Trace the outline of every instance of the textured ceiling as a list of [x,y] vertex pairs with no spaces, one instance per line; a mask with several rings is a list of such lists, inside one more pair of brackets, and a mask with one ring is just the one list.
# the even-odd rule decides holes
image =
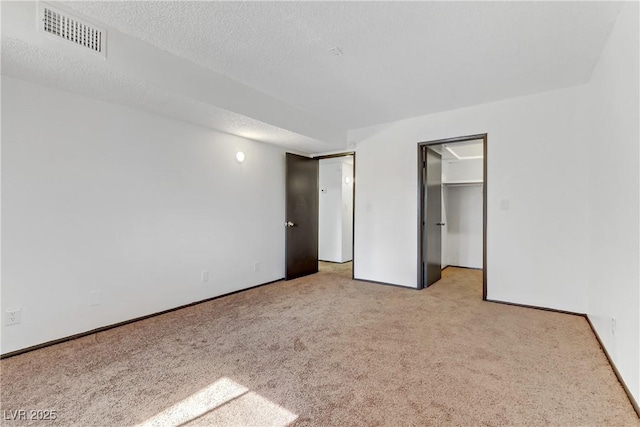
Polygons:
[[[346,130],[441,111],[585,83],[589,78],[621,7],[616,2],[279,2],[99,1],[95,2],[49,2],[108,29],[107,58],[98,60],[43,36],[36,31],[37,9],[34,2],[2,2],[2,73],[95,98],[124,105],[307,153],[323,153],[348,149]],[[329,50],[338,46],[344,54],[336,57]]]
[[[184,2],[102,2],[71,2],[69,6],[111,26],[243,83],[347,129],[386,122],[413,116],[579,84],[587,81],[614,23],[621,4],[609,2]],[[328,51],[337,45],[345,53],[335,57]]]
[[135,108],[255,140],[281,146],[304,153],[326,151],[329,147],[324,143],[257,120],[161,89],[142,80],[116,73],[105,68],[67,57],[57,52],[41,48],[16,39],[4,37],[1,45],[3,66],[1,74],[13,77],[37,82],[44,85],[83,95],[89,95],[93,98]]

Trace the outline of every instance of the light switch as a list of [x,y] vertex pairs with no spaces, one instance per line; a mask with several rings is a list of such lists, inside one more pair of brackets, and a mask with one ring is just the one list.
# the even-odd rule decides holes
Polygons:
[[501,199],[500,204],[500,209],[508,212],[510,203],[509,199]]

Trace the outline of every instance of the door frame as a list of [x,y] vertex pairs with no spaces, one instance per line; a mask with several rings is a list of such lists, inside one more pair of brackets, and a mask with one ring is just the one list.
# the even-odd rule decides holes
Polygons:
[[351,279],[355,279],[355,229],[356,225],[355,221],[356,195],[356,151],[348,151],[346,152],[336,153],[324,155],[314,156],[311,158],[320,160],[325,159],[336,158],[341,157],[352,156],[353,158],[352,200],[353,207],[352,212],[352,264]]
[[417,264],[418,268],[417,289],[423,289],[422,271],[423,251],[423,237],[425,232],[425,228],[423,224],[423,207],[424,181],[422,152],[423,147],[446,144],[450,144],[478,140],[483,140],[483,258],[483,287],[482,300],[487,301],[487,200],[488,188],[487,177],[488,173],[487,144],[487,133],[483,133],[421,142],[417,143],[418,195],[418,213],[417,217],[418,221],[418,255]]

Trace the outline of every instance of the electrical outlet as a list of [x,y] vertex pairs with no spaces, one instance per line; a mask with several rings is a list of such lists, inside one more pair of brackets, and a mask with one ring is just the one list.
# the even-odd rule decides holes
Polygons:
[[207,270],[203,271],[202,270],[201,277],[201,281],[204,283],[209,281],[209,271],[205,271]]
[[19,308],[17,309],[10,309],[6,311],[5,316],[5,326],[9,326],[19,324],[21,320],[21,309]]
[[259,262],[255,262],[254,265],[254,272],[256,272],[260,271],[260,264]]
[[615,335],[616,333],[616,320],[617,319],[613,318],[611,320],[611,331],[612,335]]
[[97,306],[101,304],[101,291],[97,290],[90,292],[90,305],[93,306]]

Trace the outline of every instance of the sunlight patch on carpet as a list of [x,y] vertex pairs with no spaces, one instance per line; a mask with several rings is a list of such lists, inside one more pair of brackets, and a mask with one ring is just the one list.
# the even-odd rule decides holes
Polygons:
[[287,410],[230,379],[224,377],[136,426],[141,427],[219,425],[258,426],[285,427],[297,419],[297,415]]

